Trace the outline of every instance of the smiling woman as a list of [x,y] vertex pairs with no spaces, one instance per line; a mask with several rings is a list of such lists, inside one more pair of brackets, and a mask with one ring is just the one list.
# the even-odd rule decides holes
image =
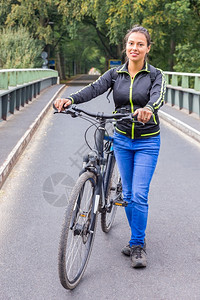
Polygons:
[[125,37],[127,61],[125,64],[119,67],[110,69],[91,85],[85,87],[81,90],[68,96],[67,99],[57,99],[55,105],[59,110],[63,110],[63,105],[66,107],[73,103],[77,104],[88,101],[106,92],[109,88],[113,88],[113,96],[116,112],[131,112],[137,120],[143,122],[144,126],[137,125],[133,122],[125,120],[117,121],[115,130],[113,147],[122,182],[123,196],[128,205],[125,209],[131,232],[131,236],[128,245],[122,249],[122,254],[131,255],[132,267],[137,268],[142,267],[146,267],[146,248],[145,233],[147,224],[148,210],[148,196],[150,184],[157,162],[160,145],[160,132],[158,110],[164,103],[165,87],[165,79],[162,71],[147,63],[146,59],[151,47],[151,40],[147,29],[137,25],[130,30]]

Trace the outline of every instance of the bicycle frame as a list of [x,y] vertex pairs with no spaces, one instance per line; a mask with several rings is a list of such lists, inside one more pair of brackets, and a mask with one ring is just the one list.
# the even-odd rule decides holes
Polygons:
[[[88,161],[84,167],[81,171],[80,174],[87,171],[93,172],[96,176],[97,182],[96,181],[96,186],[93,198],[94,206],[93,204],[94,209],[92,213],[92,215],[101,212],[105,209],[106,204],[105,195],[106,187],[104,187],[104,173],[105,173],[104,169],[107,159],[109,159],[109,156],[114,156],[113,152],[113,148],[111,152],[111,153],[108,154],[108,158],[104,158],[103,153],[104,155],[103,146],[103,141],[106,140],[112,141],[112,137],[108,136],[105,136],[105,127],[106,123],[105,120],[99,120],[100,127],[99,125],[95,139],[95,148],[93,154],[89,153]],[[92,221],[90,231],[93,232],[94,225]]]

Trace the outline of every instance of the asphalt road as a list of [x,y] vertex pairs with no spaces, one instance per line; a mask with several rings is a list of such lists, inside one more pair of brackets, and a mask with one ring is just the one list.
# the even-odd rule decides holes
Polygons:
[[[65,192],[68,194],[78,175],[82,156],[86,151],[83,135],[88,123],[84,120],[74,119],[65,115],[53,115],[53,109],[47,115],[8,178],[0,193],[0,299],[5,300],[66,300],[80,300],[100,299],[119,300],[123,299],[140,300],[189,300],[200,299],[200,203],[199,198],[200,158],[200,147],[164,123],[161,124],[162,138],[162,145],[158,165],[151,186],[149,201],[150,207],[147,234],[148,265],[146,269],[138,270],[130,268],[130,260],[121,254],[121,248],[128,242],[130,233],[123,209],[118,208],[116,220],[112,230],[109,234],[104,234],[101,230],[99,222],[91,258],[83,279],[78,287],[72,292],[66,290],[60,285],[57,269],[57,252],[62,221],[65,207],[68,202]],[[104,95],[84,105],[89,110],[112,112],[114,106],[108,103]],[[71,87],[66,90],[67,95],[79,87]],[[62,178],[62,184],[58,183]]]

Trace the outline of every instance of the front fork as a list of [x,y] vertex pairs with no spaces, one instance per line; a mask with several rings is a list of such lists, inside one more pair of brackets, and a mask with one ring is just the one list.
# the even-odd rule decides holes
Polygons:
[[103,202],[104,204],[105,202],[103,190],[103,178],[100,172],[99,173],[96,178],[97,178],[96,186],[93,198],[93,203],[92,220],[90,230],[90,232],[94,232],[96,216],[98,212],[101,212]]

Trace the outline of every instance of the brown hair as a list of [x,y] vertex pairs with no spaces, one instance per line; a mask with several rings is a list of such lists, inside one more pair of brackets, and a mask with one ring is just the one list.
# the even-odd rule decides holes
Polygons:
[[147,44],[148,48],[151,44],[151,38],[149,33],[147,29],[139,25],[134,25],[134,27],[128,31],[124,39],[125,43],[126,46],[129,36],[134,32],[139,32],[144,34],[146,38],[147,42]]

